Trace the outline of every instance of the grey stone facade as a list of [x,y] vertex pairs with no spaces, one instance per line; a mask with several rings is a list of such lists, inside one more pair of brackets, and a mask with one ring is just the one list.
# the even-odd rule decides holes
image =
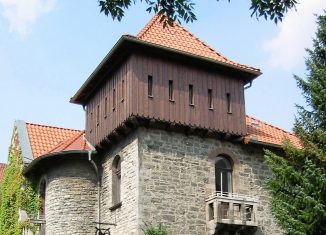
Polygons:
[[[258,224],[257,235],[282,234],[281,230],[277,227],[268,209],[268,195],[263,186],[265,178],[269,176],[270,172],[264,163],[262,146],[246,145],[240,142],[231,142],[199,137],[140,127],[103,156],[100,164],[102,185],[101,190],[101,223],[116,223],[117,226],[111,226],[111,235],[137,235],[143,234],[142,229],[145,221],[154,224],[162,223],[171,235],[199,235],[214,234],[207,224],[207,209],[206,200],[215,190],[215,177],[214,158],[220,154],[228,155],[233,160],[233,192],[256,196],[259,200],[256,209],[256,217]],[[96,175],[90,163],[86,159],[77,158],[64,160],[49,169],[43,177],[46,181],[46,234],[94,234],[97,217],[97,198]],[[121,204],[114,205],[112,201],[112,162],[117,155],[121,157]]]
[[78,234],[83,235],[90,234],[94,234],[95,222],[97,218],[97,198],[96,177],[95,172],[85,156],[85,160],[74,158],[65,160],[55,164],[47,172],[43,177],[46,183],[45,208],[46,230],[46,235],[61,235]]
[[140,221],[151,221],[155,223],[160,222],[167,226],[169,233],[174,235],[197,234],[208,234],[208,230],[206,225],[205,200],[215,189],[215,174],[213,158],[219,154],[232,155],[234,163],[233,178],[233,191],[245,194],[258,196],[259,200],[257,211],[258,229],[256,234],[281,234],[268,210],[268,196],[266,191],[263,187],[263,180],[271,174],[264,163],[262,148],[241,144],[237,144],[211,139],[166,132],[165,131],[142,129],[139,134],[139,149],[141,162],[140,171],[140,186],[139,191],[141,200],[139,204],[140,210]]
[[[102,189],[101,212],[102,222],[107,223],[116,223],[118,226],[111,226],[112,234],[125,234],[136,235],[140,234],[139,227],[139,212],[138,208],[139,200],[139,143],[136,132],[123,141],[104,157],[102,165],[103,172],[102,173]],[[112,164],[113,160],[117,155],[121,157],[122,160],[121,165],[121,206],[114,208],[116,205],[112,201]]]

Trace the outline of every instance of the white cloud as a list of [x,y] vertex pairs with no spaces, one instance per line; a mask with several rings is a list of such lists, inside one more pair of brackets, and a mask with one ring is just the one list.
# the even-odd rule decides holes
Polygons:
[[289,71],[293,69],[303,58],[305,54],[305,48],[311,48],[312,44],[312,40],[315,36],[316,28],[316,18],[314,14],[318,15],[323,14],[323,10],[326,10],[326,0],[301,0],[297,7],[297,11],[290,11],[279,26],[279,31],[277,35],[263,44],[263,49],[269,53],[270,57],[269,63],[274,67],[282,68]]
[[42,15],[49,12],[54,8],[56,4],[56,0],[0,0],[0,5],[1,15],[7,20],[9,24],[9,28],[10,32],[17,32],[24,37],[28,32],[31,25]]

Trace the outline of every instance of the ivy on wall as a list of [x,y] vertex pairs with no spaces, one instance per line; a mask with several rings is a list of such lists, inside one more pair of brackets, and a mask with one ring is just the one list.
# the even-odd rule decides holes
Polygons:
[[21,235],[23,227],[26,227],[35,232],[37,228],[34,224],[19,224],[18,217],[19,209],[25,210],[28,215],[37,215],[40,205],[40,200],[36,188],[31,183],[27,181],[23,175],[23,171],[24,163],[23,165],[21,150],[11,147],[9,152],[8,165],[4,173],[1,189],[0,222],[0,234],[5,235]]

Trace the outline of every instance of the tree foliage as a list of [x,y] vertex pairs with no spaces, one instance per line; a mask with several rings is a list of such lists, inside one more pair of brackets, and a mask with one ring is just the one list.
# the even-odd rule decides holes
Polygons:
[[[22,225],[18,223],[18,213],[19,209],[23,209],[29,214],[37,214],[40,204],[38,195],[31,184],[24,178],[22,173],[23,169],[23,164],[21,156],[20,151],[11,150],[9,154],[8,165],[5,171],[4,175],[1,189],[2,193],[1,192],[0,219],[0,234],[5,235],[20,235],[22,232]],[[32,230],[37,229],[31,225],[24,225]]]
[[[171,25],[176,21],[181,22],[182,19],[185,23],[196,21],[196,16],[194,12],[195,8],[195,4],[193,0],[140,0],[140,2],[144,1],[148,6],[147,10],[150,14],[152,11],[162,16],[160,20],[164,22],[164,25],[168,24]],[[256,18],[263,17],[272,20],[276,23],[279,21],[282,21],[285,13],[294,8],[298,2],[297,0],[251,0],[251,5],[250,9],[252,12],[251,16],[256,16]],[[132,4],[136,4],[138,0],[98,0],[98,2],[102,12],[106,15],[118,20],[119,22],[123,17],[126,11]]]
[[272,201],[271,205],[272,211],[278,222],[289,234],[326,234],[326,190],[326,16],[324,11],[324,15],[318,16],[317,19],[318,29],[313,44],[313,49],[307,49],[308,57],[306,60],[307,74],[307,78],[305,79],[295,76],[298,85],[301,89],[307,104],[307,108],[298,105],[298,115],[294,128],[296,135],[300,138],[302,145],[302,149],[297,149],[289,143],[285,143],[285,158],[281,157],[269,151],[266,152],[266,160],[274,175],[274,178],[268,180],[267,185],[272,196]]
[[168,235],[168,233],[166,229],[161,223],[157,226],[151,225],[153,224],[147,223],[145,222],[143,227],[142,229],[144,233],[144,235]]

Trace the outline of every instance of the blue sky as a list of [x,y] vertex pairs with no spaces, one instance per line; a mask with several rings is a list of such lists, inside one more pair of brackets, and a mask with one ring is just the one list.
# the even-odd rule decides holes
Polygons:
[[[0,121],[0,162],[6,162],[14,123],[15,120],[79,129],[84,129],[84,113],[81,106],[68,103],[71,98],[123,33],[136,34],[153,16],[145,12],[146,6],[142,3],[130,8],[121,22],[115,21],[99,13],[98,1],[75,1],[53,0],[0,0],[0,98],[2,102]],[[226,1],[196,1],[196,13],[199,21],[183,25],[198,37],[224,55],[232,60],[260,68],[263,73],[246,92],[246,113],[286,130],[292,130],[295,112],[295,103],[303,104],[303,100],[292,74],[305,76],[304,54],[304,48],[311,47],[315,29],[315,18],[312,13],[321,14],[326,7],[326,0],[301,0],[297,10],[288,14],[282,23],[276,25],[271,22],[250,17],[249,1],[232,0],[230,4]]]

